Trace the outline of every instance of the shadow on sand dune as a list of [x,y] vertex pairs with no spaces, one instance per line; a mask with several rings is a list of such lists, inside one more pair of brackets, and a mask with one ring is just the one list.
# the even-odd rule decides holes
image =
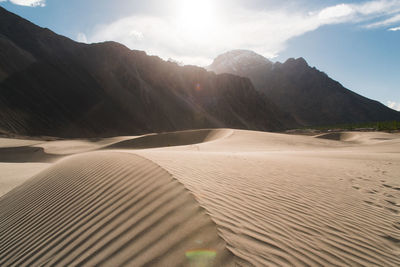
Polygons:
[[141,137],[133,139],[123,141],[101,148],[104,149],[140,149],[153,148],[175,146],[180,146],[196,144],[214,140],[219,138],[227,131],[223,130],[217,130],[206,129],[202,130],[194,130],[175,132],[154,134],[148,135]]
[[332,140],[341,141],[343,136],[343,133],[341,132],[335,132],[331,133],[326,133],[319,135],[315,136],[316,138]]
[[383,132],[333,132],[329,133],[326,133],[315,136],[317,138],[332,140],[345,142],[350,143],[363,144],[367,144],[369,145],[379,143],[385,141],[395,141],[400,139],[399,135]]
[[0,162],[20,163],[27,162],[50,162],[56,160],[61,157],[61,155],[49,154],[45,152],[43,148],[39,147],[24,146],[22,147],[10,147],[0,148]]

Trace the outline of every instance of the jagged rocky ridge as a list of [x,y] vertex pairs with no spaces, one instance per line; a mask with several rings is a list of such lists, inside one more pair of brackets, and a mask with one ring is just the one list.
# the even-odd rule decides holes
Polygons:
[[248,50],[235,50],[223,54],[217,57],[214,61],[207,69],[218,73],[229,73],[250,78],[255,87],[259,92],[264,94],[276,105],[285,111],[289,112],[297,121],[299,125],[308,126],[331,125],[336,124],[369,122],[393,120],[400,120],[400,113],[391,109],[380,103],[357,94],[345,88],[338,82],[330,78],[324,73],[308,65],[306,61],[302,58],[295,59],[291,58],[283,63],[278,62],[273,63],[264,57]]

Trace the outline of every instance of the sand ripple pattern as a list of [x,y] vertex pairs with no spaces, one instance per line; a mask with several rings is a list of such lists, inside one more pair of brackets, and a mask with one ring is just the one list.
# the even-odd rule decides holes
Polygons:
[[227,250],[225,242],[218,236],[216,226],[187,189],[162,168],[147,159],[132,154],[113,152],[93,152],[66,158],[0,198],[0,266],[122,266],[126,265],[135,266],[147,265],[170,266],[196,266],[195,258],[189,258],[187,252],[191,250],[207,250],[216,252],[216,258],[200,259],[219,265],[231,265],[234,256]]
[[355,165],[345,165],[349,160],[341,160],[333,164],[329,163],[335,159],[314,158],[281,156],[271,153],[226,153],[188,152],[184,155],[180,152],[153,151],[140,154],[158,163],[191,190],[198,200],[207,210],[217,225],[230,250],[241,260],[240,265],[251,266],[400,266],[400,232],[398,215],[384,209],[372,208],[364,203],[362,194],[343,179],[345,170]]

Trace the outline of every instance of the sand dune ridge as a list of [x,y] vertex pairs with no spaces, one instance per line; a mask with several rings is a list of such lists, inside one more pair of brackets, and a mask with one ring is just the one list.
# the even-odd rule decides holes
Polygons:
[[188,265],[197,258],[190,259],[184,254],[188,251],[209,249],[216,255],[209,255],[209,260],[219,264],[229,264],[233,258],[232,254],[226,250],[224,241],[218,236],[216,226],[187,190],[164,170],[148,160],[134,155],[111,152],[93,152],[65,159],[37,175],[29,181],[0,198],[0,209],[3,215],[0,220],[0,265],[37,266],[58,265],[65,266],[84,265],[88,266],[101,265],[113,266],[154,264],[164,266]]

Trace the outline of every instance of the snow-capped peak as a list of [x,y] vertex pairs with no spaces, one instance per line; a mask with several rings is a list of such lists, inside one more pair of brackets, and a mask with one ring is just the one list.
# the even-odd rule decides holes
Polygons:
[[244,68],[249,68],[256,67],[262,65],[270,65],[273,63],[263,56],[249,50],[232,50],[220,55],[214,59],[213,63],[207,68],[214,71],[223,70],[227,71],[228,70],[232,72],[236,72]]

